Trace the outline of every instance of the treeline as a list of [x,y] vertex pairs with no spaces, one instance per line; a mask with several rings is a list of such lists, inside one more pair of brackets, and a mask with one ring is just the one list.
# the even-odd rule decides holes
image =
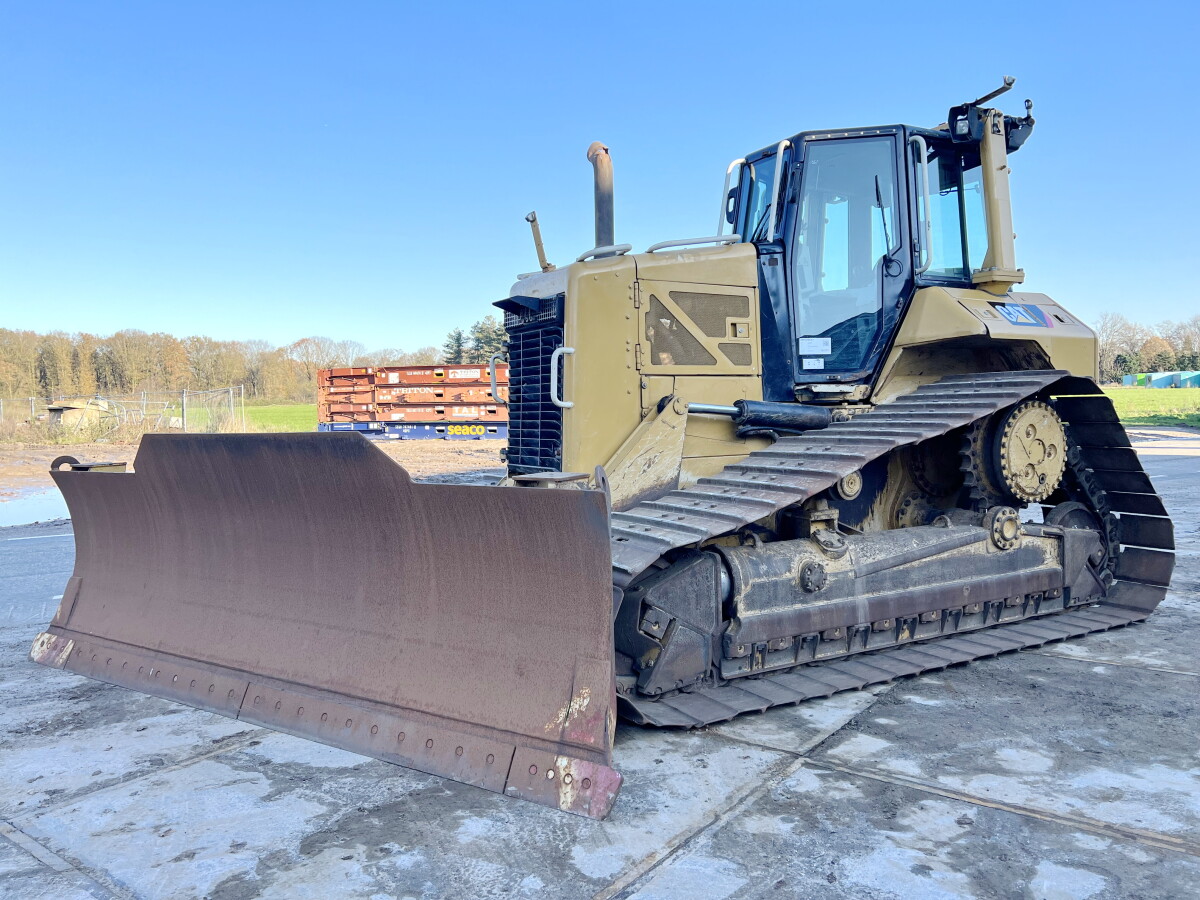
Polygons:
[[1155,326],[1147,326],[1133,322],[1118,314],[1107,313],[1099,317],[1094,326],[1099,344],[1101,381],[1119,381],[1122,375],[1156,371],[1200,370],[1200,314],[1183,321],[1165,321]]
[[410,351],[390,347],[371,351],[357,341],[336,341],[322,335],[304,338],[282,347],[263,341],[221,341],[202,336],[179,338],[168,334],[126,330],[104,337],[83,333],[47,333],[0,329],[0,398],[32,397],[47,398],[205,390],[244,384],[247,398],[265,402],[314,402],[317,370],[333,367],[358,366],[423,365],[445,362],[484,362],[503,345],[503,328],[491,315],[465,331],[454,329],[443,350],[429,346]]

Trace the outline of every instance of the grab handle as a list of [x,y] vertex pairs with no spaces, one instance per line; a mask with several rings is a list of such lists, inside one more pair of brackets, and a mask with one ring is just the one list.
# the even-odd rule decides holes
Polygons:
[[779,192],[783,177],[784,159],[784,151],[791,146],[791,142],[785,139],[778,143],[776,149],[776,166],[773,179],[768,233],[767,240],[772,242],[775,238],[777,224],[779,217]]
[[550,399],[555,406],[562,409],[568,409],[573,407],[574,403],[570,401],[565,401],[561,398],[558,371],[558,361],[564,355],[575,354],[575,348],[563,346],[553,351],[550,360]]
[[918,159],[920,164],[923,207],[922,211],[918,214],[919,224],[922,232],[921,243],[919,250],[918,265],[914,272],[917,276],[929,270],[932,260],[932,246],[930,212],[930,194],[928,164],[928,147],[923,137],[919,135],[911,135],[909,142],[915,144],[919,152]]
[[492,355],[489,360],[489,371],[491,391],[493,401],[507,405],[507,401],[500,398],[498,392],[496,369],[496,361],[506,359],[506,354],[499,352]]

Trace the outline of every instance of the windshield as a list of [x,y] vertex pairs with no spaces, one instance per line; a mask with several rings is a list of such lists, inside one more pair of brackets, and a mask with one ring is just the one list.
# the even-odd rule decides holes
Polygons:
[[806,145],[803,173],[800,219],[793,246],[794,310],[800,367],[808,375],[857,372],[864,368],[880,336],[882,325],[882,286],[884,261],[895,251],[899,233],[894,143],[891,137],[812,141]]

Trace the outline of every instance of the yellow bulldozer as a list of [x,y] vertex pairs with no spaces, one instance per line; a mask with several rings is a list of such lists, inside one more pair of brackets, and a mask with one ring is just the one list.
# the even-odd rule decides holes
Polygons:
[[899,125],[801,132],[732,162],[726,174],[716,236],[657,244],[640,253],[614,242],[611,158],[602,143],[590,147],[596,186],[596,246],[564,268],[547,263],[532,219],[542,270],[520,278],[503,301],[511,382],[506,477],[496,487],[421,483],[360,435],[146,435],[129,473],[58,460],[53,474],[74,519],[77,561],[56,616],[31,650],[35,661],[505,794],[598,818],[608,814],[622,781],[612,762],[617,716],[648,726],[688,728],[1143,620],[1164,597],[1174,563],[1172,525],[1108,401],[1098,388],[1094,333],[1047,295],[1018,292],[1007,162],[1033,131],[1033,116],[1007,116],[990,103],[1013,84],[954,108],[938,128]]

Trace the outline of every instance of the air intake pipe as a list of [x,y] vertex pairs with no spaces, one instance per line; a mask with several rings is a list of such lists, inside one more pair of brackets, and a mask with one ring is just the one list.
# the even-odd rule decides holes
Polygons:
[[[605,248],[614,245],[614,223],[613,170],[609,148],[601,142],[597,141],[588,146],[587,157],[594,169],[595,247]],[[597,255],[613,255],[609,253]]]

